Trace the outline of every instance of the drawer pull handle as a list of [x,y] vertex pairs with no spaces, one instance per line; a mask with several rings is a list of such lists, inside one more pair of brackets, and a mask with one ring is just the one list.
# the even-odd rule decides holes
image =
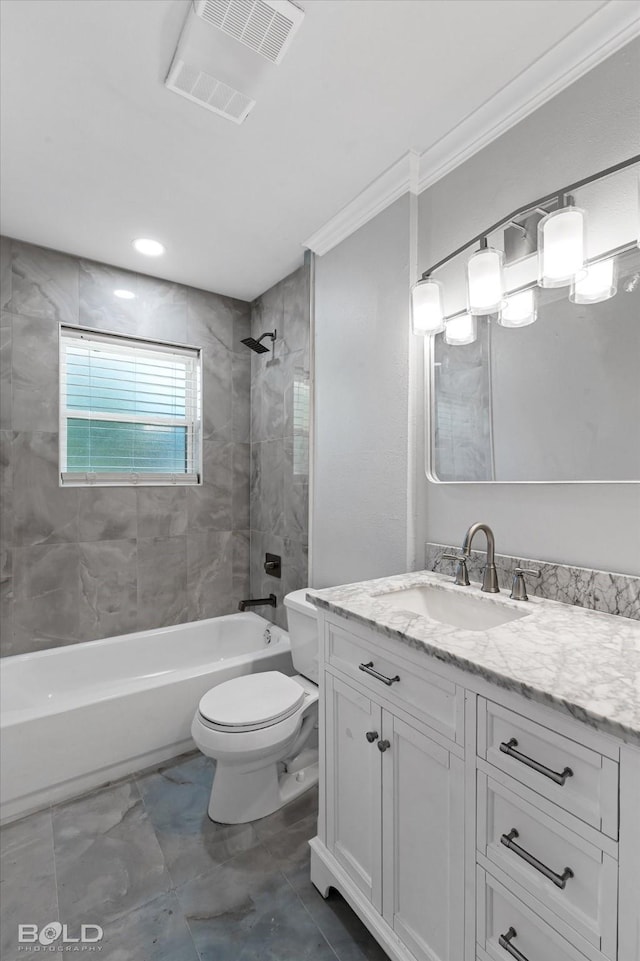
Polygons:
[[501,742],[499,746],[500,751],[510,756],[562,786],[564,785],[567,778],[573,776],[573,772],[571,768],[567,767],[560,773],[559,773],[515,750],[518,744],[517,738],[512,738],[507,742]]
[[384,753],[391,745],[389,740],[382,740],[378,742],[377,747],[381,753]]
[[511,926],[507,933],[499,936],[499,945],[507,951],[511,956],[519,961],[528,961],[525,955],[516,948],[511,942],[517,935],[516,930]]
[[519,845],[513,840],[519,836],[518,831],[514,828],[507,834],[502,834],[500,838],[501,843],[550,880],[559,888],[564,890],[568,879],[573,878],[574,874],[571,868],[566,866],[562,874],[558,874],[548,867]]
[[400,677],[397,675],[391,678],[384,675],[378,672],[373,669],[373,661],[359,664],[360,670],[381,681],[388,686],[390,686],[395,682],[400,681]]
[[376,741],[379,737],[379,736],[378,732],[374,731],[368,731],[370,732],[366,732],[366,738],[369,743],[372,743]]

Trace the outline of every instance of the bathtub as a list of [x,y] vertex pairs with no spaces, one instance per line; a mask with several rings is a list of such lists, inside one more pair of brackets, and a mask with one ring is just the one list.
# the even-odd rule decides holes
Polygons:
[[4,658],[0,664],[0,821],[7,822],[195,748],[189,729],[199,699],[209,688],[233,677],[270,669],[293,675],[288,633],[249,611],[186,624]]

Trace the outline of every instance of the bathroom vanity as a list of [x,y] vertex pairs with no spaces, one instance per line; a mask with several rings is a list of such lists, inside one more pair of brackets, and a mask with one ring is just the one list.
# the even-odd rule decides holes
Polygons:
[[513,601],[505,594],[483,595],[477,587],[457,587],[438,574],[419,573],[307,593],[318,607],[321,681],[321,782],[318,836],[312,840],[311,879],[325,897],[332,886],[340,892],[395,961],[640,961],[640,622],[591,612],[546,600]]

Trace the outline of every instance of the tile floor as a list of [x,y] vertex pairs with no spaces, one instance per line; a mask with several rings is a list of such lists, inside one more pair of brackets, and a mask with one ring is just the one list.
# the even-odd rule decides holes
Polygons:
[[387,961],[387,957],[342,898],[333,892],[325,902],[310,882],[308,840],[316,834],[317,792],[311,791],[269,817],[246,825],[224,826],[210,823],[206,812],[214,766],[201,755],[183,757],[7,826],[1,830],[1,961],[23,961],[50,956],[48,952],[18,949],[17,923],[43,924],[55,920],[68,924],[71,934],[80,923],[99,923],[104,929],[102,951],[83,955],[111,961]]

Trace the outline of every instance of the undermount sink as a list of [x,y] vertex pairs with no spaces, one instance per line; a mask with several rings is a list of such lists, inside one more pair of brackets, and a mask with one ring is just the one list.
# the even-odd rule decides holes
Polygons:
[[401,610],[424,616],[440,623],[470,631],[485,631],[527,616],[528,612],[500,603],[492,603],[487,599],[463,593],[466,588],[460,588],[460,593],[426,585],[377,595],[375,599],[395,610]]

